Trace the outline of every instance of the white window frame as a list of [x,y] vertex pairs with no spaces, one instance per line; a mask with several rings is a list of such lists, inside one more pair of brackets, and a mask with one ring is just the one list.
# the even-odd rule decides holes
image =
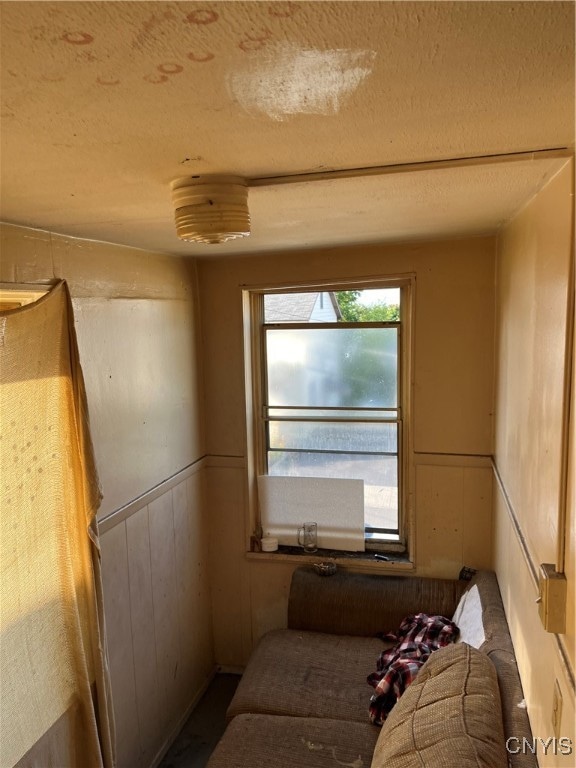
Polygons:
[[265,355],[264,350],[264,293],[293,293],[309,291],[335,291],[396,288],[401,290],[401,311],[399,341],[399,390],[400,396],[398,407],[401,416],[398,440],[398,490],[399,498],[398,519],[399,541],[366,542],[366,551],[400,553],[409,553],[412,548],[410,500],[412,483],[411,472],[412,439],[411,432],[411,395],[413,344],[413,315],[415,284],[415,276],[405,274],[383,278],[345,279],[336,282],[324,283],[311,282],[274,285],[243,287],[243,302],[247,435],[248,515],[246,530],[248,549],[255,536],[262,532],[257,499],[257,476],[266,472],[266,438],[264,412]]

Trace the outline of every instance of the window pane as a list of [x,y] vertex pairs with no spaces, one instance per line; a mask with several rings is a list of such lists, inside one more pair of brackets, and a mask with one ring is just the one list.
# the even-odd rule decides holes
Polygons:
[[319,451],[374,452],[397,453],[397,425],[393,423],[334,423],[286,422],[270,421],[269,426],[269,448],[274,449],[289,449]]
[[365,306],[385,305],[400,306],[400,287],[395,287],[393,288],[362,289],[359,293],[358,302]]
[[341,291],[316,291],[264,294],[264,322],[268,324],[289,323],[311,323],[344,321],[348,322],[399,321],[400,314],[401,291],[399,287],[389,288],[354,289]]
[[398,467],[397,456],[365,456],[354,454],[342,454],[298,452],[268,451],[268,464],[269,474],[283,476],[348,478],[364,480],[365,525],[374,527],[398,529]]
[[397,404],[397,365],[398,329],[394,328],[329,328],[267,329],[266,336],[267,350],[268,406],[294,406],[395,408]]
[[265,323],[282,323],[335,322],[339,320],[341,316],[335,294],[327,291],[310,291],[312,292],[268,294],[264,294],[264,317]]

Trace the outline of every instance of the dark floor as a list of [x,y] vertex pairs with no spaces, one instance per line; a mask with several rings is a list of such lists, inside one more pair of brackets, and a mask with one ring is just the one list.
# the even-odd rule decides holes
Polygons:
[[240,679],[240,675],[224,674],[217,674],[213,681],[186,723],[173,745],[157,768],[204,768],[214,748],[226,728],[225,713]]

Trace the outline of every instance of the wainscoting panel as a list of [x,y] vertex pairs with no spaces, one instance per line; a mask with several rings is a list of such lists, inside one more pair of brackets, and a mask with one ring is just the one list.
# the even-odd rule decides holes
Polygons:
[[156,655],[157,646],[154,628],[154,608],[150,551],[149,510],[145,506],[126,521],[130,590],[131,637],[132,641],[134,674],[137,694],[137,709],[143,765],[149,764],[155,755],[163,734],[162,709],[159,694],[159,681]]
[[214,671],[208,559],[209,549],[204,486],[204,467],[188,470],[162,494],[153,493],[141,498],[142,506],[132,505],[129,516],[118,514],[116,526],[110,521],[101,537],[105,607],[118,747],[118,768],[151,768],[156,765],[205,689]]
[[437,463],[417,463],[416,470],[416,554],[417,571],[419,575],[456,579],[463,565],[475,568],[490,568],[492,559],[492,470],[481,456],[476,459],[479,466],[466,465],[465,461],[458,457],[451,457],[452,465]]

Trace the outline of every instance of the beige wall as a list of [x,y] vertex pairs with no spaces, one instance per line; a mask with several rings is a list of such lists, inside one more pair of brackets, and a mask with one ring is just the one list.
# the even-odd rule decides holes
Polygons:
[[[576,662],[574,624],[575,583],[574,556],[575,523],[574,482],[574,420],[569,433],[571,458],[570,487],[564,520],[562,464],[566,457],[563,435],[568,413],[567,373],[573,365],[570,336],[573,313],[570,296],[574,289],[573,256],[573,165],[569,163],[501,232],[498,241],[497,282],[497,371],[495,465],[500,482],[496,486],[495,509],[495,565],[515,645],[534,735],[540,737],[554,736],[551,719],[554,680],[560,683],[564,708],[560,735],[571,737],[576,748],[574,729],[574,671]],[[538,593],[536,576],[539,563],[553,563],[561,568],[563,535],[567,535],[566,572],[568,583],[568,622],[566,635],[556,636],[543,631],[535,603]],[[574,758],[540,754],[540,766],[574,765]]]
[[80,356],[85,378],[93,440],[104,499],[100,510],[104,592],[114,704],[118,732],[119,768],[149,767],[205,687],[214,669],[209,582],[209,538],[205,490],[204,436],[198,347],[197,282],[193,261],[2,224],[0,279],[4,282],[34,282],[63,277],[68,281],[73,301]]
[[67,279],[73,301],[79,348],[89,402],[92,433],[104,499],[99,514],[101,519],[201,457],[204,453],[202,413],[197,404],[200,398],[196,340],[196,281],[192,262],[181,259],[119,246],[76,239],[2,224],[2,252],[0,278],[7,283],[47,280],[55,277]]
[[206,385],[207,450],[211,463],[208,497],[212,519],[218,523],[217,555],[220,564],[213,601],[216,659],[225,666],[243,665],[255,640],[267,629],[285,623],[286,597],[294,562],[247,557],[247,463],[242,314],[242,288],[329,279],[415,275],[414,359],[412,388],[414,453],[411,458],[412,492],[410,503],[415,525],[414,550],[418,574],[456,577],[462,565],[489,567],[492,559],[492,475],[488,458],[492,451],[494,272],[495,244],[493,238],[470,238],[435,242],[320,250],[234,259],[202,260],[199,265],[205,381]]

